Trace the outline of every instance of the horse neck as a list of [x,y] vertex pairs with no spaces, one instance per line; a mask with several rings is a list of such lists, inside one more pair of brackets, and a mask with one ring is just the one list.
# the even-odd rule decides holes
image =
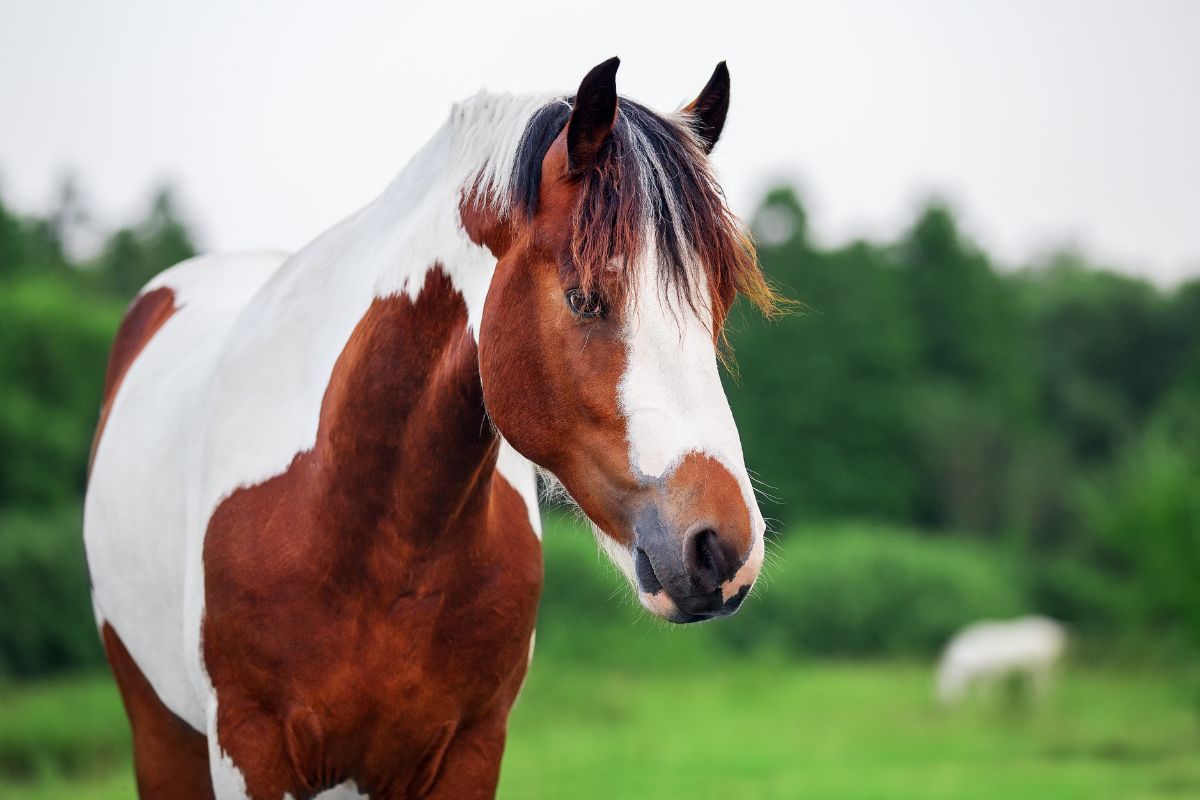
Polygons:
[[[491,251],[471,241],[462,228],[460,207],[463,185],[487,167],[463,142],[462,120],[451,119],[377,200],[297,254],[275,295],[286,297],[290,314],[325,314],[330,305],[359,308],[351,331],[334,334],[346,342],[337,355],[323,399],[316,448],[324,453],[324,493],[332,513],[357,517],[363,530],[383,528],[408,539],[401,546],[418,547],[421,539],[444,540],[445,530],[472,531],[462,516],[481,511],[496,463],[499,441],[487,419],[480,381],[476,334],[496,263]],[[497,144],[485,142],[474,150],[497,150]]]
[[466,325],[467,312],[461,296],[440,267],[430,271],[414,301],[401,294],[375,300],[354,331],[334,370],[324,405],[317,449],[324,455],[322,480],[330,514],[341,521],[347,513],[357,518],[357,530],[381,531],[401,539],[393,544],[412,549],[427,543],[444,543],[448,534],[468,533],[480,527],[464,517],[484,510],[499,444],[484,410],[475,340]]
[[[329,451],[332,477],[327,492],[333,506],[351,510],[356,497],[379,518],[387,508],[429,522],[471,494],[470,487],[484,484],[497,442],[483,413],[475,340],[496,261],[488,249],[472,242],[463,230],[459,207],[464,187],[480,180],[494,190],[502,190],[523,125],[539,99],[482,97],[463,104],[377,200],[293,255],[267,283],[244,314],[226,363],[231,371],[256,371],[269,364],[272,380],[263,388],[265,405],[289,410],[297,451],[317,446]],[[273,461],[261,465],[264,473],[276,466]]]

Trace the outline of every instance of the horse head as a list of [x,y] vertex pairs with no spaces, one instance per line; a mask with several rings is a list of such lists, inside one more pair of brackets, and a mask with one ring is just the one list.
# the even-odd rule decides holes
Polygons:
[[505,440],[559,482],[592,522],[599,540],[652,613],[675,622],[695,622],[734,613],[748,593],[763,564],[765,527],[744,463],[740,440],[718,372],[725,319],[739,292],[768,311],[773,299],[743,228],[729,210],[709,164],[709,154],[722,132],[729,101],[729,74],[722,62],[695,101],[673,114],[659,114],[616,93],[616,58],[591,69],[573,97],[556,99],[538,110],[525,126],[511,177],[511,198],[495,199],[485,189],[465,194],[462,209],[465,230],[497,256],[496,270],[484,304],[479,336],[480,371],[488,415]]

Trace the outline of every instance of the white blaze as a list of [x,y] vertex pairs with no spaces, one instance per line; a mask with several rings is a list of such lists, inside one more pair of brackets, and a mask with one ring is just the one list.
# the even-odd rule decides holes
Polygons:
[[731,583],[739,587],[755,575],[762,562],[764,525],[745,465],[740,439],[720,378],[712,327],[711,299],[705,282],[697,280],[695,311],[671,289],[663,289],[656,263],[647,258],[637,271],[636,287],[631,297],[625,334],[627,366],[618,388],[619,405],[627,424],[630,463],[636,474],[648,479],[662,478],[690,452],[703,453],[724,465],[737,481],[752,517],[753,541],[750,558]]

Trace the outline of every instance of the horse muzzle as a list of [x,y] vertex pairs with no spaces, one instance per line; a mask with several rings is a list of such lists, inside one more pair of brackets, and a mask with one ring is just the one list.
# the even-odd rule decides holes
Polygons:
[[658,481],[652,498],[635,515],[632,551],[634,574],[642,605],[654,614],[676,623],[690,623],[730,615],[740,607],[758,574],[762,559],[762,532],[754,529],[751,513],[735,480],[724,466],[705,456],[691,453],[666,478]]

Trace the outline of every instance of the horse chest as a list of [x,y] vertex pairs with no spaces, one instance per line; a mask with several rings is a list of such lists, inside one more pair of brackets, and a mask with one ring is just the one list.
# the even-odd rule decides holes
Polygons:
[[[218,698],[218,730],[259,730],[257,737],[292,754],[292,770],[359,777],[377,772],[396,776],[398,765],[426,763],[451,734],[484,718],[505,718],[526,670],[541,578],[541,553],[522,499],[499,477],[487,492],[466,502],[461,514],[436,547],[401,544],[417,522],[401,514],[371,521],[371,530],[354,530],[365,521],[330,517],[312,494],[288,498],[286,475],[230,496],[211,519],[205,545],[206,611],[203,636],[205,664]],[[293,484],[320,469],[300,458],[289,471]],[[289,744],[289,736],[314,739],[319,743]]]

